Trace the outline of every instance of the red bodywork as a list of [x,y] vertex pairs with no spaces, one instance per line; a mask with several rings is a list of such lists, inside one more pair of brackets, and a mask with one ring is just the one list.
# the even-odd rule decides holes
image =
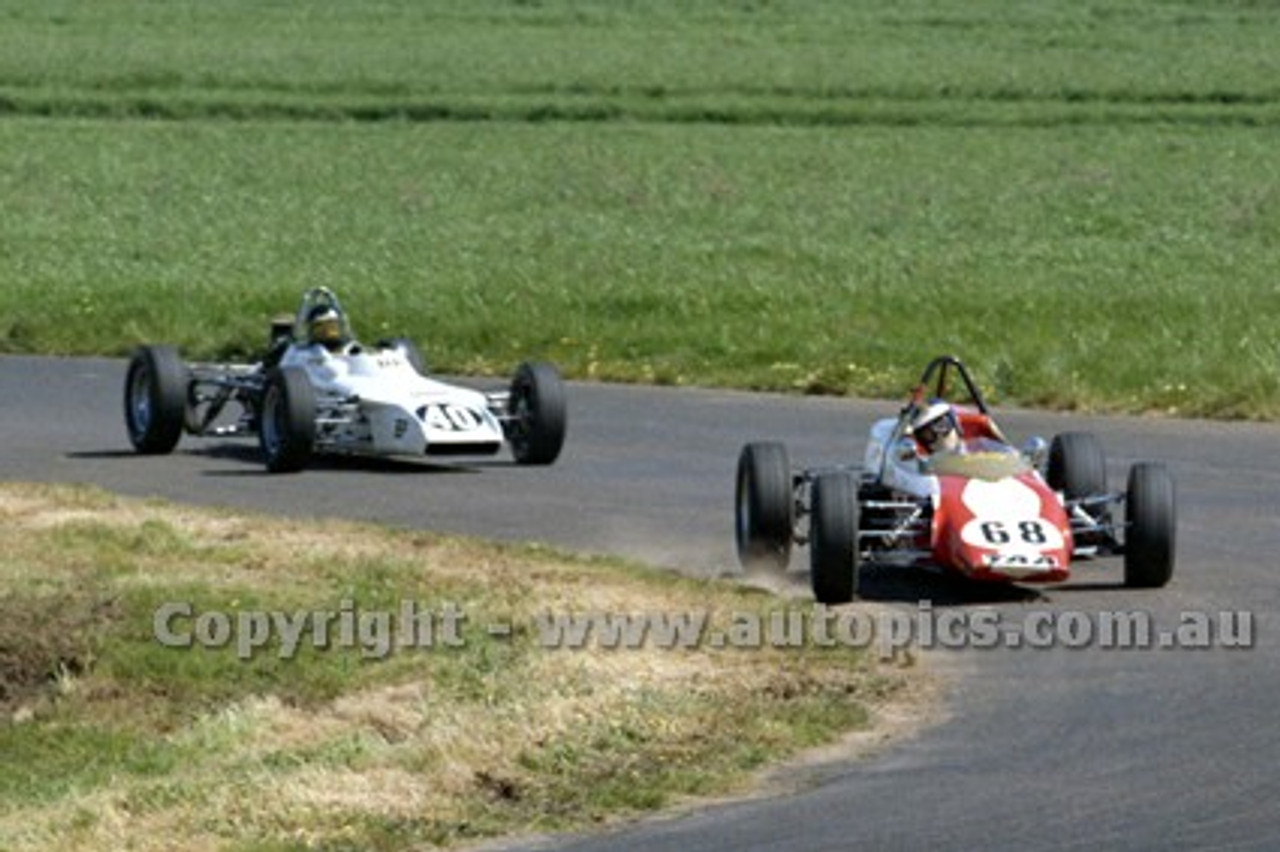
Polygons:
[[940,452],[931,456],[917,438],[917,448],[926,458],[924,469],[936,479],[928,541],[919,543],[934,564],[973,579],[1006,582],[1058,582],[1068,579],[1074,544],[1069,518],[1059,496],[1049,487],[1026,458],[1011,446],[991,417],[980,392],[961,362],[950,355],[933,359],[926,368],[902,416],[921,410],[927,399],[949,401],[963,448],[960,452]]
[[975,452],[938,467],[957,472],[938,472],[939,493],[935,501],[929,548],[936,563],[973,579],[1007,582],[1058,582],[1068,579],[1073,543],[1069,520],[1058,496],[1032,471],[1026,470],[1005,476],[996,475],[1010,462],[1003,454]]

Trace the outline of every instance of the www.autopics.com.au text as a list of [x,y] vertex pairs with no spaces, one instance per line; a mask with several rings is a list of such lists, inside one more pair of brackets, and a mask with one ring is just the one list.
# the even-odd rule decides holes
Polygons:
[[911,610],[812,607],[724,613],[708,611],[626,613],[606,612],[537,613],[524,623],[498,619],[475,625],[457,604],[447,603],[432,608],[413,600],[402,601],[397,609],[360,609],[353,600],[344,600],[333,610],[268,611],[264,610],[198,611],[190,602],[165,602],[153,612],[153,635],[159,643],[170,648],[231,648],[244,661],[264,652],[291,659],[301,648],[357,650],[366,659],[382,659],[397,651],[460,648],[480,635],[511,640],[528,634],[540,648],[551,650],[655,650],[798,648],[805,646],[867,648],[886,661],[907,650],[1096,648],[1126,650],[1252,649],[1255,641],[1254,615],[1246,611],[1184,611],[1161,619],[1143,610],[1033,610],[1013,616],[994,608],[938,609],[925,600]]

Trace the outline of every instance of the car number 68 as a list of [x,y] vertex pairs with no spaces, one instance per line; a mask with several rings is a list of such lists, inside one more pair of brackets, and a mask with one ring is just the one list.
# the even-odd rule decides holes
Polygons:
[[1035,518],[1025,518],[1018,520],[992,520],[976,519],[966,524],[962,531],[962,539],[972,545],[985,548],[1010,546],[1030,548],[1034,550],[1052,549],[1064,546],[1064,540],[1059,530],[1051,522]]

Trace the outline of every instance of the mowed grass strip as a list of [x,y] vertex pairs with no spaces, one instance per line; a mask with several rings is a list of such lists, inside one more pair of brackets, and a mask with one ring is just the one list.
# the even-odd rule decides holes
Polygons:
[[[540,613],[703,613],[722,630],[733,616],[804,613],[811,605],[780,600],[723,582],[698,582],[609,561],[578,559],[530,547],[507,547],[363,525],[291,521],[118,498],[88,488],[0,485],[0,570],[6,591],[0,606],[0,748],[0,845],[7,849],[399,848],[454,844],[513,832],[564,829],[667,806],[694,797],[749,790],[754,770],[865,727],[875,709],[898,700],[912,670],[882,667],[854,648],[773,647],[766,633],[758,648],[666,647],[656,641],[630,648],[554,647],[534,628]],[[327,648],[317,648],[307,632],[296,655],[282,659],[282,634],[243,659],[234,636],[226,647],[168,647],[156,639],[155,613],[174,601],[188,603],[195,615],[166,622],[175,631],[193,634],[199,613],[225,612],[234,627],[241,612],[336,613]],[[369,619],[343,642],[339,616],[397,612],[406,600],[442,614],[449,606],[464,614],[453,642],[442,627],[435,646],[378,650]],[[490,633],[491,623],[513,625],[510,637]]]
[[240,0],[179,0],[149,5],[107,0],[88,5],[62,0],[7,9],[0,33],[0,88],[9,111],[52,114],[110,108],[122,114],[165,115],[217,104],[219,109],[307,111],[370,119],[394,113],[421,117],[561,114],[593,119],[700,115],[703,120],[751,120],[754,102],[773,100],[800,114],[823,102],[1042,102],[1146,105],[1204,103],[1241,107],[1276,102],[1274,44],[1279,15],[1268,3],[1121,2],[1089,6],[1062,0],[1013,6],[999,0],[881,4],[820,0],[759,2],[654,0],[640,5],[592,0],[433,2],[386,0],[373,4],[323,2],[263,4]]

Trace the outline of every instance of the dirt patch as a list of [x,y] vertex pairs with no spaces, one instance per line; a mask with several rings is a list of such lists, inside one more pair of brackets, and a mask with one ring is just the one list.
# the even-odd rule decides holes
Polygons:
[[87,592],[77,594],[40,597],[17,595],[0,599],[0,715],[14,713],[23,707],[56,695],[61,685],[92,670],[100,638],[112,623],[124,618],[119,598]]

